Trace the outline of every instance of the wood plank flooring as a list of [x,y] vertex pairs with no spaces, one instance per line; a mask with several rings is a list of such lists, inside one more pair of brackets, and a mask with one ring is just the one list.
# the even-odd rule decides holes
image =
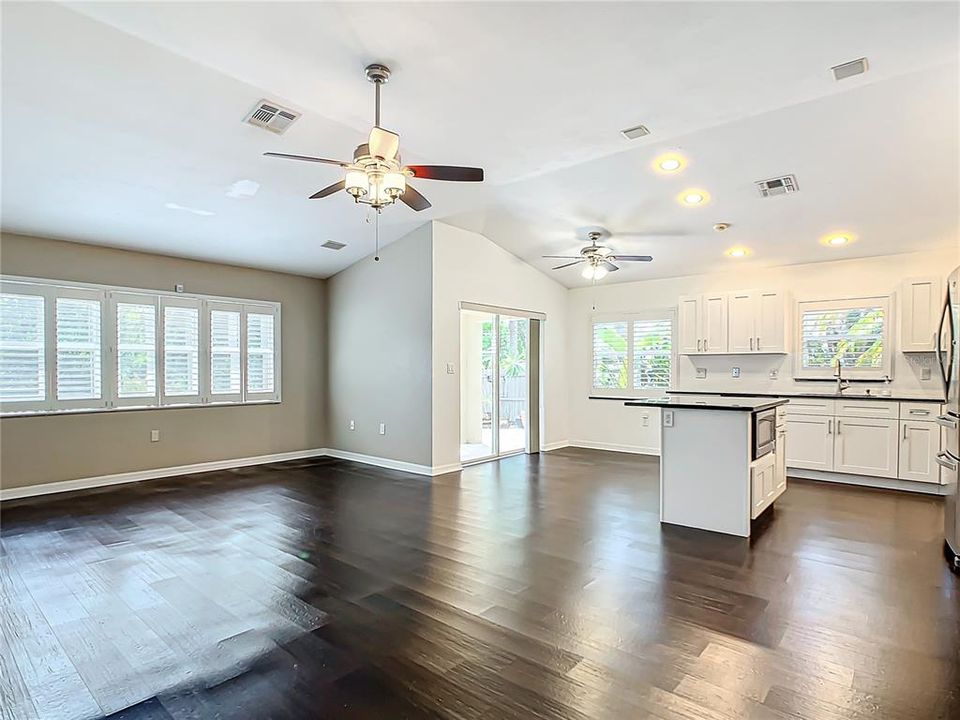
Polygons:
[[217,472],[6,504],[2,508],[0,704],[3,718],[223,718],[529,718],[785,719],[831,720],[960,718],[960,579],[950,574],[941,555],[942,503],[933,498],[795,480],[749,541],[659,525],[656,459],[571,448],[534,457],[517,456],[432,480],[328,458]]

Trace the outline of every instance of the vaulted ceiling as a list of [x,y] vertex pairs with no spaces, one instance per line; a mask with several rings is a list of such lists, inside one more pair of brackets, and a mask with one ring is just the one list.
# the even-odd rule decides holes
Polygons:
[[[383,239],[389,242],[431,218],[477,231],[570,286],[584,282],[574,268],[553,273],[541,254],[567,254],[583,244],[577,229],[601,224],[615,233],[610,243],[618,252],[652,254],[654,263],[623,268],[612,280],[631,280],[730,269],[741,263],[770,265],[893,253],[958,244],[958,175],[958,6],[954,3],[233,3],[4,3],[2,5],[2,223],[7,230],[327,277],[371,252],[374,232],[365,212],[344,194],[311,201],[307,196],[338,178],[335,167],[279,161],[261,157],[268,150],[348,158],[372,123],[372,90],[361,71],[371,61],[386,62],[395,72],[383,93],[383,125],[400,133],[405,161],[484,166],[488,176],[483,185],[418,182],[434,207],[420,214],[400,205],[383,211]],[[289,105],[304,114],[282,137],[240,122],[261,97]],[[797,175],[800,193],[762,200],[753,181],[786,173]],[[690,164],[676,176],[654,172],[650,163],[663,151],[680,151]],[[837,83],[828,68],[865,55],[868,73]],[[709,190],[710,202],[694,209],[677,203],[676,195],[688,186]],[[816,240],[832,230],[851,233],[857,241],[842,249],[825,248]],[[628,141],[618,130],[643,123],[652,134]],[[743,261],[723,255],[732,244],[751,249]],[[338,252],[318,247],[328,238],[348,244]],[[258,190],[252,195],[234,192],[239,181]],[[722,236],[711,229],[715,222],[732,223]]]

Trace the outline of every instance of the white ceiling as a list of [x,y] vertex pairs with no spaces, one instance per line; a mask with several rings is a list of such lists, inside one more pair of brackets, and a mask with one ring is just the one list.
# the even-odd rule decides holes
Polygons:
[[[479,165],[488,171],[484,185],[418,182],[435,207],[419,215],[402,205],[383,212],[382,240],[392,241],[427,219],[441,219],[482,233],[547,272],[541,253],[564,254],[580,246],[574,230],[592,224],[646,235],[612,239],[616,251],[652,253],[655,263],[622,268],[611,281],[660,277],[738,267],[733,263],[780,264],[909,251],[958,242],[958,6],[953,3],[208,3],[4,3],[2,5],[2,221],[6,230],[323,276],[336,272],[372,251],[373,229],[345,194],[310,202],[306,196],[337,179],[336,168],[262,158],[267,149],[348,158],[372,122],[372,88],[361,76],[365,63],[384,60],[396,73],[384,90],[383,124],[401,133],[405,161]],[[303,110],[303,116],[282,138],[239,122],[255,101],[265,97]],[[761,200],[752,181],[787,172],[796,173],[802,190],[797,195]],[[692,161],[681,177],[657,176],[648,165],[661,150],[678,148]],[[868,74],[836,84],[828,67],[864,55],[871,61]],[[707,188],[713,200],[706,208],[681,208],[673,197],[687,185]],[[832,229],[854,232],[860,240],[843,250],[827,250],[816,239]],[[227,196],[238,180],[254,180],[261,188],[252,199]],[[732,261],[721,252],[732,244],[747,244],[754,254],[745,261]],[[653,135],[631,143],[617,132],[642,122]],[[551,274],[569,286],[583,283],[575,268]],[[328,238],[348,243],[338,253],[317,247]],[[734,224],[722,237],[709,229],[720,220]],[[169,204],[215,213],[207,216],[165,207]]]

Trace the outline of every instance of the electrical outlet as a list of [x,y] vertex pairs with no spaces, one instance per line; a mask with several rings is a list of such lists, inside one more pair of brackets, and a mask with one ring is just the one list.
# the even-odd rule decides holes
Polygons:
[[779,370],[775,368],[774,368],[769,371],[769,377],[772,381],[777,379],[779,374]]
[[157,428],[150,431],[150,442],[159,442],[160,438],[160,432]]
[[455,374],[455,364],[452,362],[447,362],[446,365],[446,370],[447,374]]
[[648,427],[649,425],[649,415],[643,415],[642,418],[642,427]]
[[385,435],[385,423],[380,422],[379,427],[379,434],[381,435]]
[[674,414],[673,410],[663,410],[663,427],[674,427]]
[[702,368],[698,367],[696,370],[696,379],[705,379],[707,376],[707,372],[706,368]]
[[927,380],[927,381],[931,379],[931,367],[921,367],[921,380]]
[[731,370],[731,377],[734,378],[739,378],[741,375],[741,371],[740,367],[732,367]]
[[184,285],[179,283],[175,285],[175,292],[178,293],[183,293],[184,291]]
[[349,430],[351,431],[355,431],[355,422],[354,420],[350,420],[349,423]]

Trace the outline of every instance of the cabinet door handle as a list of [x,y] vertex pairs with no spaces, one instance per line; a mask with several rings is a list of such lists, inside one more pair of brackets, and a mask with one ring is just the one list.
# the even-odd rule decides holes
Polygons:
[[833,419],[828,419],[828,435],[832,435],[833,433]]
[[751,336],[749,346],[750,346],[750,350],[753,351],[754,347],[754,340]]
[[760,338],[760,336],[757,336],[756,339],[756,350],[759,351],[761,347]]
[[837,435],[841,434],[841,420],[839,419],[838,418],[836,423],[837,429]]
[[904,441],[908,440],[907,439],[908,426],[905,424],[903,424],[903,428],[902,439]]
[[702,340],[698,339],[698,342],[697,349],[699,353],[701,350],[701,346]]

